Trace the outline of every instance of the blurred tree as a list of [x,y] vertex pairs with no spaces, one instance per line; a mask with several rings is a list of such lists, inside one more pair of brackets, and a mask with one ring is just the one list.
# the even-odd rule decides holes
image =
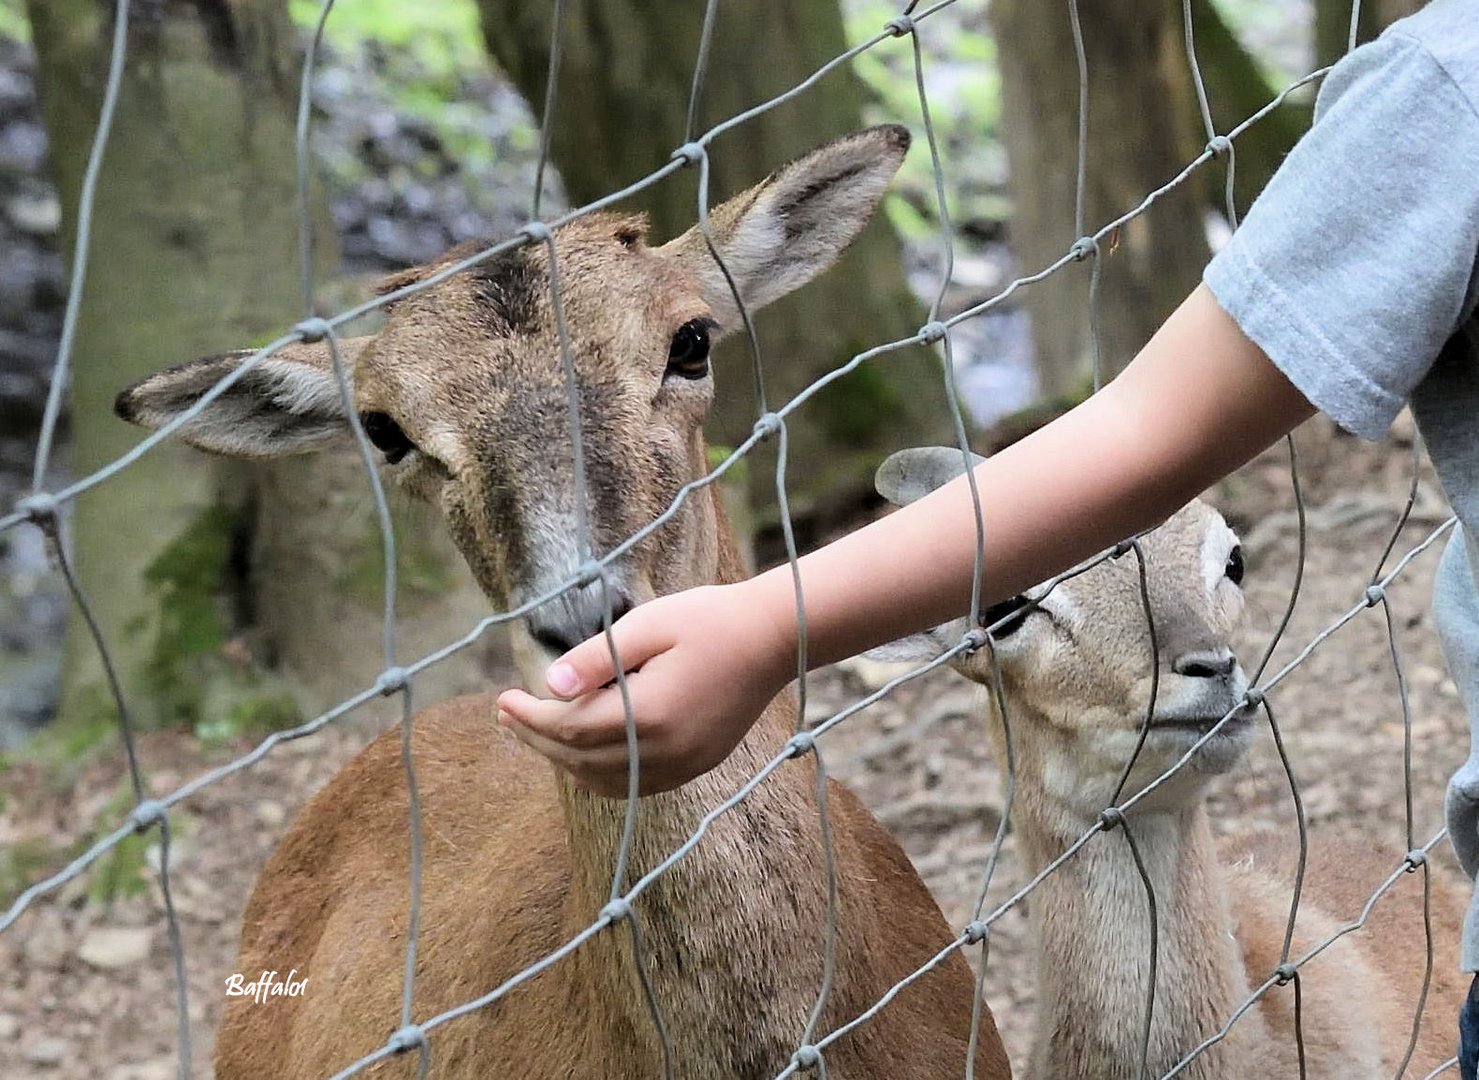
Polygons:
[[[1179,22],[1165,0],[1084,0],[1079,4],[1088,73],[1086,232],[1136,206],[1147,194],[1175,176],[1205,142],[1194,119],[1198,115]],[[990,10],[1002,73],[1002,130],[1010,161],[1015,211],[1011,229],[1012,243],[1024,273],[1036,271],[1059,258],[1073,242],[1079,103],[1079,77],[1067,5],[1026,0],[993,0]],[[1208,253],[1202,220],[1205,193],[1192,182],[1172,192],[1102,245],[1098,335],[1106,375],[1122,368],[1196,282]],[[1031,286],[1024,295],[1031,317],[1040,385],[1047,396],[1067,395],[1082,389],[1092,354],[1087,298],[1092,259]]]
[[[83,475],[133,446],[140,433],[112,416],[112,399],[124,385],[163,365],[274,338],[302,315],[297,253],[297,200],[292,118],[297,89],[297,40],[279,2],[200,0],[136,8],[119,106],[98,187],[71,393],[72,470]],[[183,446],[168,443],[78,500],[70,527],[76,565],[118,665],[131,705],[145,723],[182,720],[221,734],[292,719],[302,706],[318,707],[370,682],[380,667],[380,548],[365,480],[350,453],[257,466],[210,462]],[[38,79],[70,249],[75,249],[77,201],[107,71],[113,4],[99,0],[30,0],[29,11],[38,60]],[[411,656],[464,630],[480,606],[439,527],[410,518],[402,522],[402,570],[411,607],[401,635]],[[64,728],[94,732],[113,719],[96,655],[80,624],[69,631],[62,706]],[[321,204],[316,204],[319,267],[334,267],[337,258]]]
[[[591,0],[568,6],[551,154],[573,205],[591,201],[659,167],[686,137],[686,115],[706,4],[688,0]],[[883,455],[903,444],[952,441],[938,363],[931,353],[918,349],[882,356],[817,395],[791,424],[789,492],[795,516],[846,514],[872,495],[872,472]],[[926,313],[903,279],[899,242],[880,215],[835,269],[759,317],[757,326],[770,406],[779,406],[814,379],[864,349],[915,332]],[[697,121],[697,132],[787,90],[847,47],[837,1],[720,3]],[[740,126],[711,145],[711,206],[755,182],[782,163],[826,139],[860,127],[863,93],[850,68],[833,72],[804,94]],[[494,58],[539,112],[545,96],[554,5],[479,0],[485,39]],[[721,361],[722,392],[710,428],[715,443],[732,444],[747,436],[756,418],[747,348],[739,339],[726,345]],[[691,169],[633,198],[630,205],[648,211],[657,240],[673,237],[696,221],[697,170]],[[748,490],[765,523],[775,503],[772,457],[769,449],[750,462]],[[922,142],[911,153],[928,154]]]
[[[1350,28],[1352,13],[1356,6],[1352,0],[1316,0],[1316,60],[1321,66],[1333,63],[1347,52],[1350,40]],[[1389,23],[1416,11],[1423,6],[1426,0],[1356,0],[1359,2],[1357,36],[1358,45],[1374,39]]]
[[[1079,5],[1088,74],[1088,103],[1085,232],[1123,214],[1179,173],[1207,142],[1185,44],[1181,0],[1081,0]],[[1002,70],[1003,122],[1015,203],[1011,238],[1024,272],[1036,271],[1061,256],[1073,242],[1079,112],[1079,75],[1067,4],[994,0],[990,10]],[[1101,253],[1100,340],[1106,376],[1123,367],[1197,281],[1209,254],[1202,219],[1205,209],[1224,209],[1223,165],[1213,163],[1128,225]],[[1072,395],[1083,390],[1093,354],[1086,304],[1091,262],[1080,268],[1036,284],[1027,293],[1041,386],[1048,396]],[[1192,0],[1193,31],[1214,127],[1223,133],[1265,105],[1277,91],[1210,0]],[[1244,210],[1309,123],[1310,105],[1296,100],[1271,114],[1238,139],[1236,159],[1236,202]]]

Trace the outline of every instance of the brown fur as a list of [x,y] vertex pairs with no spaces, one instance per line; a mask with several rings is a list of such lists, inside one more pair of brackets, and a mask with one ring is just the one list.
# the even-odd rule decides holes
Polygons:
[[[574,475],[561,350],[550,304],[548,251],[539,245],[395,301],[378,336],[343,343],[358,411],[390,417],[417,449],[389,471],[403,487],[440,508],[481,586],[500,608],[538,596],[578,569]],[[583,794],[495,725],[491,695],[460,699],[421,712],[413,727],[426,845],[414,1016],[422,1019],[485,993],[589,925],[608,898],[625,804]],[[238,970],[306,974],[303,997],[228,1001],[216,1048],[217,1080],[324,1076],[383,1045],[397,1023],[408,914],[407,800],[395,733],[375,741],[302,810],[260,876],[246,913]],[[780,768],[636,901],[651,979],[674,1047],[674,1076],[692,1080],[771,1077],[789,1063],[819,990],[827,900],[811,758]],[[701,425],[713,396],[711,381],[665,377],[669,343],[678,326],[701,317],[735,328],[739,315],[697,232],[649,249],[638,218],[593,214],[557,232],[561,294],[584,434],[591,550],[598,555],[653,519],[707,464]],[[659,1048],[636,975],[628,928],[619,924],[496,1003],[432,1031],[431,1066],[436,1077],[635,1078],[659,1075]],[[757,307],[825,268],[865,223],[908,144],[902,128],[878,128],[824,146],[713,213],[713,234],[748,302]],[[828,787],[841,895],[836,980],[819,1035],[857,1015],[954,937],[898,845],[846,790]],[[825,1055],[829,1076],[866,1080],[963,1074],[973,992],[969,966],[956,953]],[[257,456],[310,448],[334,399],[325,346],[301,345],[263,362],[227,400],[181,430],[181,438],[217,452]],[[690,498],[667,524],[608,567],[610,589],[622,604],[745,573],[713,487]],[[795,726],[795,704],[787,695],[774,701],[732,757],[705,777],[640,804],[630,880],[652,868],[781,747]],[[551,630],[577,640],[599,626],[598,585],[569,590],[514,629],[524,681],[540,686]],[[120,415],[155,426],[176,415],[240,357],[160,373],[119,395]],[[988,1012],[975,1065],[980,1080],[1004,1080],[1010,1070]],[[415,1075],[414,1059],[385,1065],[378,1075]],[[398,276],[391,289],[424,278],[435,266]]]

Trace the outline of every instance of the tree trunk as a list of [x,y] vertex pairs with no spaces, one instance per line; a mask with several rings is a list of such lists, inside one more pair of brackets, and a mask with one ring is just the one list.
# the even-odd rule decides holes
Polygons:
[[[1221,16],[1213,0],[1194,0],[1192,7],[1196,50],[1216,131],[1222,135],[1266,105],[1282,87],[1271,84],[1255,58],[1246,51]],[[1311,101],[1289,101],[1239,136],[1236,146],[1235,197],[1240,218],[1311,122]],[[1225,195],[1223,164],[1208,166],[1213,180],[1208,195],[1212,208],[1224,213]],[[1182,18],[1180,0],[1167,0],[1173,21],[1179,26]],[[1204,132],[1199,110],[1193,101],[1195,131]]]
[[[122,386],[166,364],[271,339],[301,317],[292,114],[297,79],[296,38],[281,4],[196,2],[135,12],[120,101],[99,184],[71,388],[72,471],[81,476],[133,446],[140,432],[113,417],[111,400]],[[70,525],[75,564],[120,671],[127,697],[140,722],[186,721],[221,734],[288,721],[366,684],[379,668],[378,538],[371,534],[367,483],[343,459],[301,460],[264,467],[215,463],[181,445],[168,443],[77,500]],[[77,200],[106,77],[113,5],[102,0],[31,0],[30,14],[38,60],[38,79],[70,250],[75,250]],[[111,727],[114,713],[90,639],[76,619],[68,634],[61,718],[71,730]],[[454,591],[462,569],[438,531],[418,526],[402,534],[402,547],[438,570],[419,575],[439,592]],[[435,635],[438,645],[471,622],[466,603],[448,606]],[[333,266],[335,248],[319,211],[319,264]]]
[[[1348,51],[1350,24],[1353,4],[1351,0],[1316,0],[1316,57],[1321,66],[1333,63]],[[1358,22],[1357,46],[1373,39],[1387,26],[1398,19],[1415,12],[1425,5],[1426,0],[1361,0]]]
[[[1164,0],[1082,0],[1080,5],[1089,79],[1086,230],[1090,232],[1138,204],[1146,194],[1172,179],[1203,146],[1206,138],[1192,121],[1197,112],[1179,17],[1173,19]],[[1009,156],[1015,207],[1011,240],[1024,272],[1036,271],[1060,257],[1073,244],[1078,113],[1078,75],[1067,4],[1022,0],[993,0],[990,12],[998,44],[1002,81],[1002,129]],[[1207,193],[1205,175],[1170,193],[1103,246],[1099,314],[1101,354],[1106,375],[1121,369],[1197,282],[1208,253],[1201,216]],[[1092,358],[1088,300],[1089,259],[1026,290],[1041,387],[1046,395],[1070,395],[1083,389]]]
[[[572,4],[565,32],[551,153],[573,205],[590,201],[658,168],[685,138],[685,120],[705,5],[694,0],[591,0]],[[793,514],[824,516],[872,494],[872,473],[881,457],[901,445],[952,440],[937,357],[917,348],[879,358],[812,399],[791,423],[789,485]],[[769,402],[774,409],[823,373],[868,347],[914,333],[926,315],[903,278],[898,241],[884,220],[874,222],[834,270],[760,316],[757,323]],[[719,5],[697,132],[786,90],[847,47],[837,0],[753,0]],[[720,138],[711,146],[711,207],[812,146],[860,126],[861,89],[851,70],[840,70],[788,103]],[[538,112],[544,102],[553,5],[479,0],[485,37],[492,55]],[[731,445],[748,435],[756,417],[747,346],[738,339],[722,349],[718,372],[723,390],[709,429],[714,444]],[[697,171],[690,169],[631,200],[649,213],[657,239],[673,237],[696,221]],[[751,459],[748,484],[752,502],[763,514],[774,507],[773,454]],[[921,140],[912,153],[928,153]],[[883,47],[908,48],[904,40]]]

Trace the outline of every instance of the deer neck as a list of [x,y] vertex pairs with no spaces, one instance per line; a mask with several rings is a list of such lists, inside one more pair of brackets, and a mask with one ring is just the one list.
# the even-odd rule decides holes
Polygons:
[[[1250,991],[1202,798],[1180,805],[1128,811],[1125,826],[1094,837],[1042,881],[1029,905],[1038,951],[1038,1011],[1030,1077],[1069,1080],[1133,1080],[1140,1060],[1152,951],[1151,926],[1145,879],[1152,885],[1156,908],[1156,982],[1146,1075],[1164,1075],[1190,1050],[1221,1027]],[[1027,762],[1019,767],[1019,798],[1014,820],[1032,874],[1040,871],[1094,825],[1096,818],[1043,791],[1032,779],[1042,775],[1025,746]],[[1247,1050],[1260,1035],[1262,1020],[1250,1014],[1180,1075],[1207,1080],[1252,1076],[1261,1065]],[[1136,844],[1145,873],[1143,878],[1125,833]]]
[[[743,801],[712,824],[703,840],[653,882],[635,902],[649,975],[673,1046],[681,1051],[674,1071],[695,1080],[774,1075],[793,1051],[821,980],[821,937],[827,905],[814,797],[815,771],[810,758],[778,768]],[[626,880],[616,886],[622,893],[689,839],[706,813],[730,797],[779,752],[794,728],[796,704],[789,690],[772,701],[748,735],[722,764],[681,788],[639,800]],[[566,916],[572,934],[588,925],[610,897],[626,817],[626,801],[601,798],[573,788],[561,772],[560,791],[569,837],[572,877]],[[648,1059],[634,1074],[651,1074],[656,1045],[651,1020],[635,977],[631,930],[620,926],[596,939],[586,975],[591,981],[591,1008],[617,1012],[606,1020],[615,1027],[643,1035]],[[720,539],[717,583],[739,581],[746,568],[714,494]],[[714,1018],[745,1015],[744,1039],[724,1040]]]

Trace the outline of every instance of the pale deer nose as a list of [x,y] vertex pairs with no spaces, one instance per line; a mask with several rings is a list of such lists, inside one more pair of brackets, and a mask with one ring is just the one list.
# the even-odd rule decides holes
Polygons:
[[[563,654],[587,639],[602,633],[604,628],[604,612],[598,597],[582,594],[571,598],[572,602],[554,605],[554,610],[539,610],[527,617],[530,636],[538,643],[555,654]],[[634,605],[629,598],[619,592],[611,595],[611,620],[613,624],[632,609]]]
[[1216,650],[1202,650],[1185,653],[1175,659],[1172,666],[1174,673],[1189,678],[1214,679],[1225,679],[1231,676],[1239,663],[1229,648],[1224,647]]

